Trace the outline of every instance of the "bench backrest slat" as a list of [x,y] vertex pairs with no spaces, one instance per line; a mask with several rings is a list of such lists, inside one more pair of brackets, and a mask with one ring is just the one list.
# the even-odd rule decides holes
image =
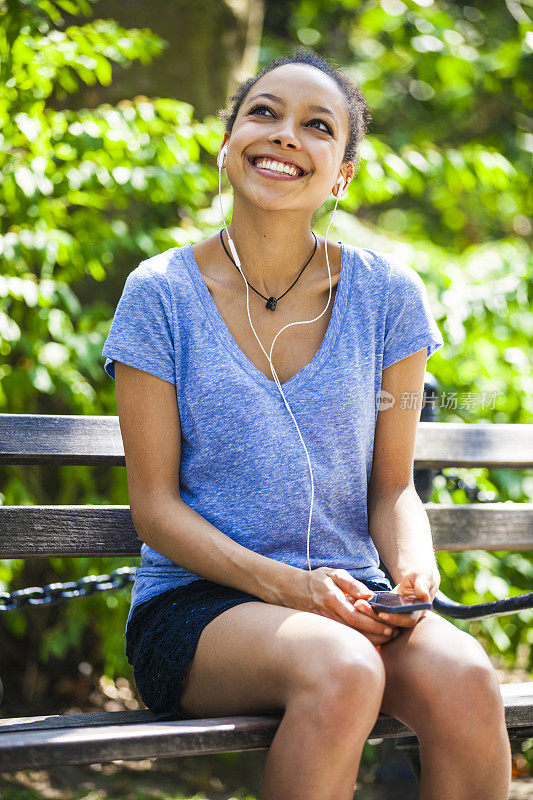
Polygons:
[[[83,557],[119,555],[126,556],[138,556],[142,543],[136,533],[128,506],[0,506],[0,558],[34,557]],[[437,550],[459,551],[476,549],[495,550],[533,550],[533,504],[519,503],[506,503],[459,505],[445,505],[426,503],[426,507],[432,531],[434,544]]]
[[[128,506],[40,506],[0,507],[0,558],[39,557],[138,556],[142,543],[136,533]],[[0,464],[93,464],[124,465],[124,452],[118,416],[25,415],[0,414]],[[415,447],[415,469],[447,467],[453,465],[523,468],[533,467],[533,426],[505,424],[475,424],[420,422]],[[494,550],[533,550],[533,505],[506,503],[459,505],[428,504],[427,509],[436,549],[454,551],[477,549]]]
[[[34,464],[125,465],[124,452],[118,416],[95,416],[0,414],[0,464]],[[415,448],[415,469],[440,468],[453,466],[503,468],[533,468],[533,426],[522,424],[507,424],[419,422]]]

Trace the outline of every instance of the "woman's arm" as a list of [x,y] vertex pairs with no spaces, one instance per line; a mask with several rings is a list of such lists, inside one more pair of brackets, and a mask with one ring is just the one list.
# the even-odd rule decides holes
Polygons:
[[200,577],[247,592],[272,603],[279,603],[284,589],[301,576],[301,570],[254,552],[242,546],[216,528],[181,499],[179,488],[179,474],[181,455],[181,427],[174,384],[115,360],[116,393],[118,413],[125,454],[130,508],[136,531],[143,542],[171,560]]
[[397,584],[406,575],[414,571],[432,576],[435,593],[440,579],[433,546],[428,516],[414,486],[413,471],[415,442],[422,402],[426,361],[426,347],[386,368],[382,374],[382,390],[391,394],[395,402],[379,410],[375,432],[372,470],[368,488],[368,508],[369,532],[384,563]]
[[437,581],[438,569],[434,553],[428,516],[414,486],[408,486],[403,489],[399,488],[374,499],[372,509],[372,517],[369,521],[370,534],[382,559],[386,565],[396,584],[400,583],[403,577],[413,572],[432,575],[433,582]]

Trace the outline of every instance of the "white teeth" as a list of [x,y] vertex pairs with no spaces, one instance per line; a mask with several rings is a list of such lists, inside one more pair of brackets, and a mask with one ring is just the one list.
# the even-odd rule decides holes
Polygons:
[[296,168],[290,165],[275,161],[264,159],[254,161],[255,166],[262,169],[266,169],[277,172],[282,173],[290,174],[292,176],[298,176],[300,174]]

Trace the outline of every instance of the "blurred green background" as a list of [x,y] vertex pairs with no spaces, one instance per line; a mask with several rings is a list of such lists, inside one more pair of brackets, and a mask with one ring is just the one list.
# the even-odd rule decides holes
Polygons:
[[[220,230],[216,159],[223,128],[215,115],[237,84],[275,57],[303,43],[347,68],[364,92],[373,115],[359,168],[335,216],[328,238],[396,254],[422,274],[445,344],[427,364],[447,401],[439,406],[439,421],[531,423],[533,407],[532,343],[533,339],[530,175],[533,134],[531,70],[533,27],[526,4],[488,0],[468,4],[435,0],[209,0],[185,1],[0,0],[0,413],[116,415],[114,384],[104,372],[101,352],[126,276],[141,260],[173,246],[196,242]],[[3,713],[52,712],[68,708],[90,708],[97,689],[110,707],[137,707],[122,634],[129,605],[129,590],[1,615],[1,673],[6,689]],[[54,467],[0,467],[0,504],[128,504],[124,468]],[[530,553],[439,553],[443,592],[463,604],[495,599],[532,590],[533,559]],[[532,674],[532,611],[480,622],[454,622],[480,639],[496,666]],[[137,559],[53,559],[49,561],[0,561],[0,592],[106,572],[122,564],[137,566]],[[472,478],[497,501],[533,502],[533,471],[453,470],[466,480]],[[465,503],[469,498],[439,477],[431,501]],[[323,235],[334,203],[328,201],[314,216],[314,229]],[[224,180],[224,206],[230,213],[232,193]]]

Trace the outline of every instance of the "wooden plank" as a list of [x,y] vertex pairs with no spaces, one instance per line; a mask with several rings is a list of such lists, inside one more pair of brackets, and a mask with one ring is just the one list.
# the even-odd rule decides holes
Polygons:
[[171,757],[264,748],[269,746],[279,724],[280,717],[241,717],[179,721],[97,726],[86,726],[74,728],[57,728],[0,734],[0,770],[10,770],[51,766],[57,764],[86,764],[116,760],[133,760],[157,757]]
[[507,550],[533,550],[533,504],[527,503],[505,503],[468,504],[466,505],[425,503],[424,506],[428,514],[435,548],[440,551],[460,551],[481,549],[490,551]]
[[[108,712],[93,714],[69,715],[62,717],[30,718],[25,728],[24,719],[2,720],[0,731],[0,769],[4,771],[51,766],[57,764],[84,764],[118,760],[132,760],[159,757],[187,756],[221,752],[268,748],[281,720],[281,716],[243,716],[163,722],[154,721],[133,723],[125,718],[127,714],[142,715],[150,712]],[[533,682],[522,684],[505,684],[500,687],[504,702],[507,727],[517,733],[522,729],[526,732],[533,724]],[[395,718],[380,714],[368,738],[373,739],[412,736],[413,731]]]
[[44,730],[62,728],[140,723],[145,724],[156,721],[155,715],[147,709],[129,711],[107,712],[91,712],[70,714],[44,715],[28,717],[0,718],[0,743],[4,733],[22,732],[32,730]]
[[[2,748],[7,734],[20,733],[37,730],[46,731],[55,731],[59,729],[127,725],[137,725],[145,726],[156,722],[155,716],[147,709],[137,711],[115,712],[102,712],[20,718],[0,719],[0,751]],[[376,723],[375,731],[379,731],[382,736],[396,735],[402,724],[389,715],[380,714]],[[178,724],[194,722],[200,724],[219,720],[193,719],[169,724]],[[237,721],[240,725],[242,720],[249,717],[219,718],[224,722],[232,722]],[[248,718],[250,719],[267,719],[261,715]],[[275,718],[279,722],[281,716]]]
[[[109,556],[138,556],[142,543],[136,533],[128,506],[99,505],[75,506],[0,506],[0,558],[30,558]],[[499,503],[462,505],[425,503],[436,550],[460,551],[479,549],[490,550],[533,550],[533,504],[521,503]]]
[[[86,764],[118,760],[133,760],[158,757],[176,757],[269,748],[282,716],[235,717],[131,724],[70,727],[0,733],[0,771],[50,766],[58,764]],[[403,735],[412,735],[412,730],[394,718],[380,715],[371,733],[371,738],[393,738]]]
[[125,460],[118,416],[48,415],[20,414],[0,414],[0,464],[53,464],[125,466]]
[[142,543],[134,528],[129,506],[96,505],[74,506],[62,505],[58,506],[0,506],[0,558],[31,558],[109,556],[139,556]]
[[[0,414],[0,464],[45,464],[49,463],[119,465],[125,465],[123,445],[117,416]],[[522,424],[419,422],[415,449],[415,469],[461,466],[470,467],[482,466],[494,468],[533,468],[533,426]]]
[[419,422],[415,447],[415,468],[436,468],[437,469],[455,466],[499,468],[517,468],[524,469],[533,467],[533,425],[521,424],[512,424]]

